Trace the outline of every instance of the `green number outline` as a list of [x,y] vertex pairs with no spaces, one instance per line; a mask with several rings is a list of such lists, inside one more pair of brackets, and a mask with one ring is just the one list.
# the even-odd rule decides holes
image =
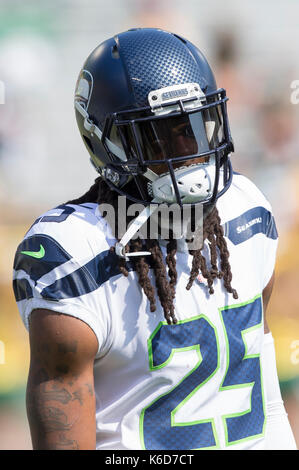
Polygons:
[[226,446],[234,445],[240,442],[244,442],[264,436],[265,432],[266,420],[265,403],[262,368],[260,354],[247,355],[248,347],[245,337],[247,332],[263,327],[263,321],[264,317],[262,295],[260,294],[246,302],[230,306],[226,306],[218,309],[225,336],[227,365],[225,373],[219,389],[219,391],[222,391],[231,389],[242,388],[250,386],[253,388],[254,382],[247,383],[229,386],[222,386],[228,371],[229,365],[229,345],[227,333],[224,322],[222,312],[224,310],[241,307],[248,304],[253,303],[256,299],[260,298],[262,311],[261,322],[247,329],[241,330],[241,335],[245,348],[245,353],[242,360],[250,358],[259,358],[260,370],[261,389],[264,417],[264,423],[262,433],[254,435],[234,441],[228,443],[228,435],[226,419],[229,418],[241,416],[251,412],[252,408],[252,390],[251,388],[250,401],[250,405],[249,409],[239,413],[234,413],[226,415],[221,415],[225,433],[225,442]]
[[[190,375],[199,367],[202,361],[202,357],[199,344],[183,348],[173,348],[169,357],[165,362],[157,366],[153,366],[152,340],[162,326],[167,325],[167,321],[161,321],[148,339],[149,365],[150,371],[161,369],[169,364],[175,352],[180,352],[190,350],[196,350],[199,357],[199,361],[191,371],[187,374],[171,389],[155,398],[150,404],[143,408],[140,417],[139,427],[141,446],[145,451],[144,437],[143,432],[144,416],[146,409],[153,405],[157,400],[170,393],[177,387]],[[171,426],[187,426],[210,422],[212,426],[213,433],[216,445],[202,448],[200,450],[208,449],[209,450],[219,449],[220,447],[218,436],[216,431],[215,420],[214,418],[184,423],[174,423],[175,414],[197,391],[199,389],[214,376],[219,369],[220,365],[220,351],[218,333],[216,328],[204,313],[195,317],[176,322],[178,324],[182,324],[204,318],[214,330],[217,346],[217,367],[209,377],[201,383],[181,402],[177,406],[171,413]]]

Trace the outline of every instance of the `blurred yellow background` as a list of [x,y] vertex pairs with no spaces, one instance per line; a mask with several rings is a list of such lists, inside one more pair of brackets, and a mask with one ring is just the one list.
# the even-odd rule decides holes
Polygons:
[[83,193],[92,183],[96,175],[88,161],[88,156],[77,130],[73,109],[73,93],[78,73],[86,57],[96,45],[112,35],[133,27],[158,27],[181,34],[195,43],[204,53],[214,69],[218,86],[226,88],[229,100],[229,115],[236,151],[232,158],[234,169],[250,177],[262,190],[271,202],[280,237],[275,286],[268,310],[269,323],[275,340],[278,370],[283,396],[295,437],[299,446],[299,167],[298,159],[299,141],[299,104],[291,103],[292,83],[299,78],[299,3],[292,0],[228,0],[224,2],[216,0],[116,0],[109,2],[102,0],[26,0],[1,0],[0,9],[0,312],[0,449],[32,449],[25,409],[25,391],[29,360],[28,337],[17,310],[12,291],[12,267],[15,250],[33,221],[44,211]]

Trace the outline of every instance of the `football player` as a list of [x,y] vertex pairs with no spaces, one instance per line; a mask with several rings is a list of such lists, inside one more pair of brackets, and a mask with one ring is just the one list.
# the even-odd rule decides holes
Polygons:
[[[295,449],[295,443],[281,397],[276,368],[273,340],[264,316],[273,285],[277,240],[277,233],[269,202],[250,180],[232,170],[230,155],[234,149],[228,121],[226,91],[217,87],[212,71],[202,53],[185,38],[157,29],[133,29],[110,38],[98,46],[86,60],[78,78],[75,96],[75,111],[80,133],[99,176],[86,194],[46,212],[34,223],[17,249],[14,266],[14,290],[19,309],[30,336],[31,359],[27,390],[27,410],[34,449]],[[167,208],[176,203],[182,213],[189,207],[190,215],[187,225],[197,225],[196,208],[203,212],[202,240],[197,247],[191,246],[199,232],[190,237],[185,224],[178,236],[174,221],[168,236],[141,237],[141,228],[154,218],[163,203]],[[138,216],[128,210],[125,220],[127,227],[120,236],[118,230],[123,212],[120,208],[120,198],[125,198],[128,209],[138,202],[143,207]],[[109,205],[117,215],[115,231],[103,212]],[[164,216],[156,218],[161,230],[167,226]]]

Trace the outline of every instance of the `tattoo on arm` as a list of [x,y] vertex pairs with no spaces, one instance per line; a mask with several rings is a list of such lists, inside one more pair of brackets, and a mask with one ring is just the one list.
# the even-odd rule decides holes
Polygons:
[[79,449],[78,442],[75,440],[71,440],[66,438],[65,434],[61,433],[60,435],[59,433],[59,439],[57,443],[53,445],[52,449],[55,450],[77,450]]
[[74,340],[76,341],[71,342],[70,344],[58,343],[58,352],[63,354],[72,353],[77,353],[78,341]]
[[91,384],[87,384],[89,383],[85,384],[85,385],[87,388],[90,395],[91,396],[93,396],[94,392],[93,394],[93,386],[92,388]]
[[53,386],[53,390],[46,390],[46,386],[45,383],[42,387],[42,395],[39,397],[41,402],[46,403],[44,402],[51,401],[57,401],[61,403],[62,404],[68,404],[72,399],[72,394],[65,389],[66,388],[60,389],[54,385]]
[[86,325],[78,320],[44,310],[34,314],[31,319],[30,328],[30,342],[31,358],[26,397],[27,403],[27,411],[33,445],[33,449],[94,449],[96,441],[95,404],[95,395],[93,389],[93,362],[98,346],[95,336]]
[[[67,378],[63,379],[63,374],[58,377],[51,379],[44,368],[40,368],[33,376],[27,390],[27,402],[28,414],[30,415],[31,427],[36,429],[39,435],[38,439],[39,441],[38,446],[44,446],[51,449],[79,449],[79,444],[75,438],[74,428],[77,422],[80,418],[80,413],[78,407],[72,409],[71,415],[69,415],[71,409],[67,406],[72,402],[78,401],[80,408],[85,404],[85,399],[94,395],[92,383],[87,383],[74,387],[77,377],[71,381]],[[48,443],[49,432],[54,434]],[[59,433],[59,439],[54,433]]]
[[67,416],[61,409],[53,407],[46,407],[41,410],[40,419],[43,425],[43,428],[45,433],[53,431],[62,430],[70,430],[74,423],[69,423]]
[[80,389],[79,389],[77,390],[73,393],[74,398],[72,399],[74,400],[78,400],[81,406],[83,405],[83,400],[82,393]]

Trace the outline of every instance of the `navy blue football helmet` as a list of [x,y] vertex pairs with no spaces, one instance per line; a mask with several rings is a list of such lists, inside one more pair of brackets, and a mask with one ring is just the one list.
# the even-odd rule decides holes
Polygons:
[[76,118],[82,138],[90,154],[91,162],[112,189],[134,201],[147,205],[153,203],[206,204],[213,204],[229,188],[232,178],[232,168],[228,155],[234,150],[227,115],[227,97],[224,89],[218,89],[211,69],[202,53],[191,43],[178,35],[158,29],[145,28],[128,30],[105,41],[92,52],[85,62],[78,78],[75,95]]

